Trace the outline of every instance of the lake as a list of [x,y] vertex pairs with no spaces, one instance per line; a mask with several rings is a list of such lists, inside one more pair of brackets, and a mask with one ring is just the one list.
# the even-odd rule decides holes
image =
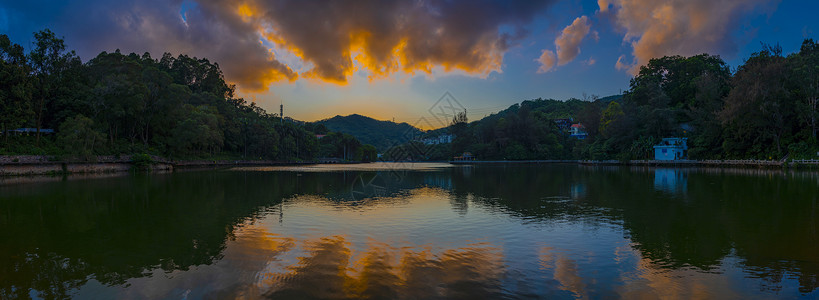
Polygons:
[[243,168],[161,174],[135,174],[37,179],[7,178],[0,180],[0,298],[155,299],[265,298],[288,299],[323,298],[335,299],[360,298],[436,299],[533,298],[809,298],[819,298],[819,173],[746,169],[680,169],[543,165],[455,166],[431,163],[377,163],[373,164]]

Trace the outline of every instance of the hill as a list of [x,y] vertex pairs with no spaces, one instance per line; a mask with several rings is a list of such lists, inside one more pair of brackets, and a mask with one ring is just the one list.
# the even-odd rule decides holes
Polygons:
[[322,124],[331,131],[339,132],[349,134],[353,136],[365,144],[370,144],[376,147],[379,151],[383,151],[392,146],[399,145],[405,143],[414,137],[424,133],[419,129],[407,123],[396,123],[389,121],[382,121],[356,114],[346,116],[337,116],[327,119],[313,122],[317,124]]
[[[565,100],[545,99],[539,98],[537,99],[527,100],[513,104],[507,108],[480,119],[471,121],[471,123],[491,123],[513,114],[517,114],[520,109],[524,107],[529,111],[540,113],[543,119],[548,119],[571,118],[576,120],[580,111],[588,101],[572,98]],[[621,101],[623,95],[613,95],[597,99],[592,102],[602,109],[612,101]]]

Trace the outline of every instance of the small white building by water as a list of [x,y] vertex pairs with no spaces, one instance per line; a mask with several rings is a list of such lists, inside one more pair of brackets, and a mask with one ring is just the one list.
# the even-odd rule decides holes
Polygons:
[[454,135],[450,134],[443,134],[438,136],[425,138],[421,139],[421,142],[425,144],[426,145],[433,145],[450,143],[454,140]]
[[687,158],[687,138],[663,138],[661,142],[653,147],[655,154],[655,160],[679,160]]

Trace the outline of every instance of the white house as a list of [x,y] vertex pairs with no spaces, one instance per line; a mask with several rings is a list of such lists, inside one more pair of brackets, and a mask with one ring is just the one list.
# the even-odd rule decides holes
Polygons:
[[[37,128],[19,128],[15,129],[7,130],[7,133],[11,135],[25,135],[36,134],[37,132]],[[40,133],[45,135],[50,134],[54,134],[54,129],[50,129],[41,128]],[[2,134],[2,131],[0,131],[0,134]]]
[[579,139],[584,139],[587,137],[587,133],[585,131],[585,127],[580,123],[576,124],[571,125],[569,132],[571,137]]
[[445,134],[434,137],[432,137],[421,139],[422,140],[420,141],[426,145],[431,145],[442,144],[451,143],[454,138],[455,137],[451,134]]
[[687,138],[663,138],[660,144],[654,146],[655,154],[655,160],[678,160],[687,158]]

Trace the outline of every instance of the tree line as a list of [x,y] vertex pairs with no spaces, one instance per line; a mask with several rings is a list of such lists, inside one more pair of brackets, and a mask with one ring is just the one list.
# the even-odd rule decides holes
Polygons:
[[[704,54],[689,57],[669,56],[650,60],[630,82],[629,89],[620,96],[599,99],[593,96],[583,100],[573,99],[565,101],[537,99],[524,101],[473,123],[456,116],[448,128],[456,137],[449,150],[450,157],[469,151],[480,159],[653,159],[653,146],[665,137],[687,137],[689,146],[689,159],[749,159],[816,158],[819,147],[816,136],[819,129],[819,44],[807,38],[798,52],[785,56],[780,46],[764,45],[733,71],[719,56]],[[584,126],[589,138],[581,140],[573,139],[553,121],[558,118],[570,118]]]
[[[218,65],[206,59],[166,53],[157,59],[148,54],[102,53],[85,63],[49,29],[34,34],[35,41],[28,53],[5,35],[0,35],[0,112],[0,154],[54,154],[88,158],[102,154],[150,153],[175,158],[203,158],[236,157],[282,160],[310,160],[321,157],[369,161],[376,160],[376,148],[362,144],[354,135],[331,132],[322,124],[300,122],[273,114],[235,95],[235,87],[226,82]],[[733,71],[719,56],[704,54],[689,57],[669,56],[650,60],[630,82],[629,89],[621,95],[599,99],[593,96],[564,101],[537,99],[524,101],[480,120],[469,123],[465,115],[455,117],[448,129],[435,131],[452,133],[456,138],[448,145],[428,145],[415,141],[384,151],[385,159],[446,160],[465,152],[471,152],[480,159],[644,159],[652,157],[654,145],[663,137],[687,137],[689,142],[689,158],[696,159],[746,158],[815,158],[819,147],[816,136],[819,129],[819,45],[809,38],[803,42],[799,51],[786,56],[778,45],[764,45]],[[582,140],[573,139],[553,121],[559,118],[569,118],[584,125],[589,138]],[[9,135],[9,130],[23,127],[36,129],[27,136]]]
[[[235,86],[227,83],[217,63],[181,54],[175,57],[166,52],[158,60],[147,53],[143,55],[103,52],[84,64],[74,51],[67,50],[65,42],[47,29],[34,34],[35,41],[29,53],[25,53],[23,47],[12,42],[7,35],[0,35],[0,130],[3,134],[0,144],[0,154],[43,154],[90,158],[96,155],[146,153],[176,158],[244,158],[286,160],[311,160],[317,157],[334,157],[350,160],[375,160],[373,147],[361,143],[352,136],[329,132],[322,126],[314,126],[269,113],[254,103],[249,103],[235,94]],[[13,135],[8,131],[17,128],[35,128],[26,136]],[[44,129],[54,129],[55,135],[47,135]],[[317,139],[317,133],[330,138]]]

